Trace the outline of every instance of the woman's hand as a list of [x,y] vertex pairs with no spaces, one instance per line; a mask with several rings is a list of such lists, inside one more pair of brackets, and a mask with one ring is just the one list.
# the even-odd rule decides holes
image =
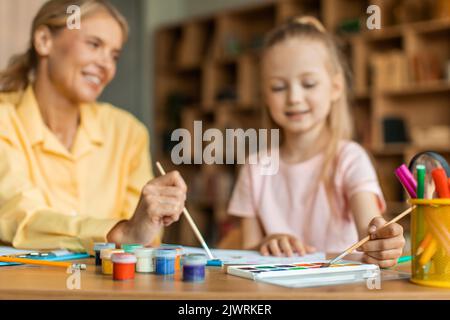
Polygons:
[[305,255],[307,253],[311,253],[315,252],[315,248],[304,244],[294,236],[287,234],[274,234],[265,238],[260,246],[260,250],[261,254],[265,256],[269,255],[280,256],[284,255],[290,257],[295,253],[301,256]]
[[398,259],[402,254],[405,243],[402,226],[396,223],[390,225],[383,228],[380,228],[387,223],[382,217],[376,217],[369,223],[369,234],[371,239],[359,248],[358,251],[364,251],[363,261],[367,263],[376,264],[383,268],[387,268],[396,265]]
[[178,171],[174,171],[162,176],[158,177],[148,182],[144,187],[141,193],[140,199],[133,216],[130,220],[118,223],[108,234],[108,241],[119,243],[141,243],[145,245],[150,245],[155,236],[158,234],[162,226],[168,226],[179,219],[183,209],[186,197],[187,186]]

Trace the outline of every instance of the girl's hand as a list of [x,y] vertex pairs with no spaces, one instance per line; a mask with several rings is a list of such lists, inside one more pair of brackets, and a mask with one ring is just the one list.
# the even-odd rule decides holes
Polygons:
[[403,229],[401,225],[395,223],[383,228],[380,228],[387,223],[382,217],[376,217],[369,223],[369,234],[371,239],[359,248],[358,251],[364,251],[363,261],[372,264],[377,264],[382,268],[386,268],[391,267],[397,264],[397,260],[402,254],[405,243],[405,239],[403,235]]
[[265,256],[269,255],[280,256],[284,255],[290,257],[295,253],[301,256],[305,255],[307,253],[312,253],[316,251],[316,248],[304,244],[295,237],[291,235],[287,234],[274,234],[265,238],[260,246],[260,250],[261,254]]
[[178,220],[182,212],[186,198],[187,187],[181,176],[176,170],[163,176],[158,177],[148,182],[144,187],[141,193],[140,199],[133,216],[130,220],[120,222],[109,232],[108,237],[112,242],[121,243],[141,243],[145,245],[150,245],[154,238],[159,233],[162,226],[167,226]]

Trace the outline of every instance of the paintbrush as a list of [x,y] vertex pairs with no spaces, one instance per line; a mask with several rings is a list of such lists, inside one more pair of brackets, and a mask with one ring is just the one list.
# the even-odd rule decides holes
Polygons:
[[[370,235],[369,235],[353,245],[340,254],[336,257],[329,261],[328,263],[323,265],[322,267],[328,267],[336,263],[341,260],[346,256],[370,240]],[[385,225],[381,227],[381,229],[386,227],[394,223],[395,223],[404,217],[416,208],[416,206],[413,206],[403,212],[390,221],[385,224]]]
[[[199,241],[206,252],[210,260],[208,261],[208,265],[220,266],[223,264],[222,263],[219,259],[215,259],[197,227],[191,216],[186,208],[184,206],[183,211],[184,215],[188,221],[198,240]],[[159,162],[156,162],[156,165],[161,175],[166,175],[165,171]]]

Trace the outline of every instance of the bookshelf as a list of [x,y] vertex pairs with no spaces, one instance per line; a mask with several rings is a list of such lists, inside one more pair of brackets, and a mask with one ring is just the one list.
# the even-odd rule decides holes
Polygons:
[[[263,128],[263,112],[259,84],[259,56],[264,34],[278,24],[292,17],[305,14],[317,16],[342,42],[353,72],[352,87],[352,106],[356,131],[355,140],[362,144],[371,155],[376,166],[382,188],[388,203],[388,214],[393,214],[403,207],[405,196],[393,173],[394,169],[403,162],[407,162],[416,153],[431,149],[441,153],[450,160],[450,29],[450,0],[420,0],[402,1],[398,0],[269,0],[256,4],[189,19],[160,27],[156,35],[156,69],[155,102],[156,136],[152,139],[157,151],[156,157],[167,168],[180,170],[188,183],[188,208],[209,242],[214,246],[234,225],[225,212],[239,168],[237,165],[212,165],[190,164],[174,166],[169,156],[175,142],[171,142],[171,132],[177,128],[186,128],[192,132],[194,120],[203,120],[203,129],[216,128],[223,131],[227,128]],[[186,222],[182,219],[181,223],[170,226],[164,241],[190,245],[198,245]],[[371,4],[379,5],[382,13],[382,30],[367,30],[365,25],[366,9]],[[403,226],[409,227],[406,219]]]

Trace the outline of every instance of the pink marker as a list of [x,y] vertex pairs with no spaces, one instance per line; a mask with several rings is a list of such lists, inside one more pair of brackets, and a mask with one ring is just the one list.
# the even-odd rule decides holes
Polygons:
[[417,190],[417,183],[413,175],[405,164],[403,164],[397,169],[401,170],[407,180],[414,190]]
[[401,183],[411,198],[417,198],[416,190],[417,188],[417,183],[412,175],[406,166],[404,164],[397,169],[396,168],[395,173]]

